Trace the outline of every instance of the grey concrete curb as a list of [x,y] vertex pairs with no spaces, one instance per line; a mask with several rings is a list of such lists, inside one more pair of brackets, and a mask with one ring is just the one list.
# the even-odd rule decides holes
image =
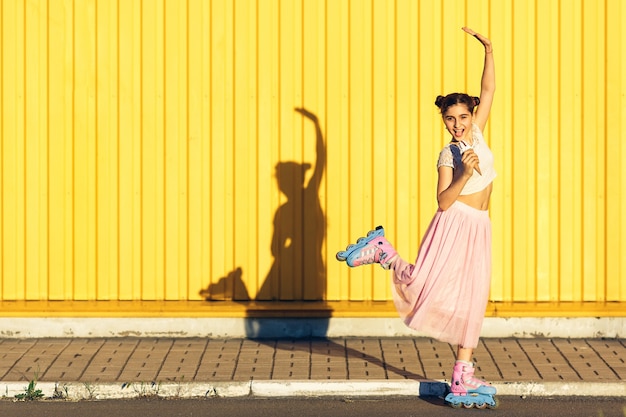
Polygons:
[[[337,338],[352,337],[418,337],[419,333],[405,326],[399,318],[169,318],[71,318],[0,318],[0,337],[13,339],[34,338],[80,338],[143,337],[186,338],[197,337],[218,339],[225,338],[296,338],[319,337]],[[578,318],[500,318],[486,317],[484,322],[480,337],[495,338],[535,338],[539,337],[554,338],[617,338],[626,336],[626,317]]]
[[[123,399],[156,396],[163,398],[174,398],[178,399],[212,397],[234,398],[251,396],[256,397],[333,397],[430,396],[443,396],[447,385],[441,381],[426,381],[404,380],[400,381],[378,380],[291,381],[270,380],[272,381],[257,381],[202,383],[132,383],[128,384],[102,383],[93,384],[80,382],[62,383],[41,382],[36,384],[36,389],[40,389],[46,398],[52,398],[59,392],[66,400],[90,400]],[[542,397],[569,396],[597,396],[626,397],[626,384],[622,382],[609,382],[605,383],[587,382],[561,383],[555,382],[525,382],[521,383],[494,383],[499,396]],[[0,386],[4,397],[13,398],[18,394],[25,392],[28,382],[3,382]]]

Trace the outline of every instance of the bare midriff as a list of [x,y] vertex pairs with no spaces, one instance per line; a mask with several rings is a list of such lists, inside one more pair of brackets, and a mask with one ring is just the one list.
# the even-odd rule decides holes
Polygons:
[[472,194],[464,195],[458,195],[457,200],[469,206],[479,210],[487,210],[489,207],[490,196],[492,191],[492,184],[489,184],[487,187],[480,191]]

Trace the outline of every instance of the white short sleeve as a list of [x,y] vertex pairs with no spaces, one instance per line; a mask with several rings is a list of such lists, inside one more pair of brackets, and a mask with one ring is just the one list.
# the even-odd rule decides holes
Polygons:
[[437,164],[437,168],[444,166],[449,167],[454,169],[454,165],[453,154],[450,148],[450,146],[445,146],[440,153],[439,156]]

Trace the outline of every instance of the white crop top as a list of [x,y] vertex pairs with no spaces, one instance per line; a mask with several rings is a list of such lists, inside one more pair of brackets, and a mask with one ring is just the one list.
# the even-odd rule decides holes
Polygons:
[[[494,180],[497,175],[493,166],[494,160],[493,154],[484,140],[482,133],[477,125],[473,123],[472,130],[473,143],[471,147],[479,158],[479,165],[482,175],[475,170],[472,175],[463,188],[460,195],[466,195],[475,193],[483,190]],[[460,147],[454,143],[449,143],[441,150],[436,168],[443,166],[454,168],[462,166],[461,158],[462,152]]]

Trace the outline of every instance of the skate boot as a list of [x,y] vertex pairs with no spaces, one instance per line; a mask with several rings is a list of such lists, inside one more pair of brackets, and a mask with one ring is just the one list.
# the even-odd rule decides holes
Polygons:
[[336,255],[337,260],[346,262],[351,267],[369,264],[378,263],[385,269],[389,269],[394,258],[396,257],[397,253],[390,243],[384,237],[384,230],[382,226],[378,226],[376,229],[369,231],[366,237],[361,237],[357,240],[356,244],[352,244],[347,247],[345,251],[339,251]]
[[481,409],[488,408],[493,409],[498,406],[498,402],[494,397],[496,390],[493,386],[479,379],[474,376],[474,368],[472,364],[460,361],[457,361],[453,370],[450,392],[445,398],[445,401],[454,408],[461,408],[459,407],[470,408],[475,407]]

